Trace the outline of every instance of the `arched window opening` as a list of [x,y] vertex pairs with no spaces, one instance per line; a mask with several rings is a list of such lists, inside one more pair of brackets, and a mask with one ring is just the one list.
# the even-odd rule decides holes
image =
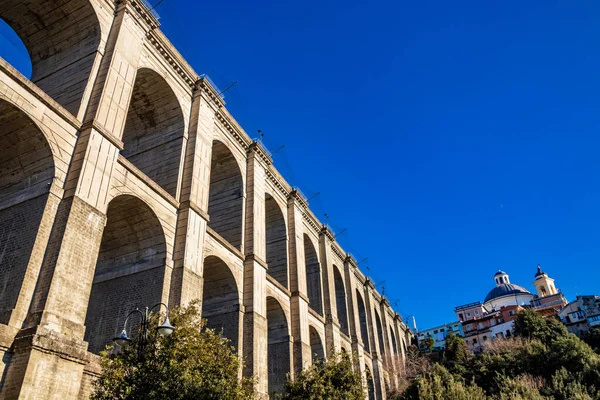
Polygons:
[[32,260],[32,254],[38,235],[34,234],[39,230],[48,201],[49,191],[55,175],[53,156],[49,145],[44,135],[31,119],[22,110],[3,100],[0,100],[0,323],[7,324],[16,305],[29,264]]
[[398,355],[398,351],[397,346],[395,335],[393,330],[391,326],[390,329],[390,334],[392,345],[393,354],[396,355]]
[[338,269],[334,264],[333,268],[334,274],[335,292],[335,296],[338,320],[340,324],[340,329],[345,335],[349,335],[348,326],[348,320],[345,289],[343,279]]
[[386,351],[384,343],[384,337],[383,339],[384,332],[382,326],[381,320],[377,311],[375,309],[375,314],[377,331],[376,335],[377,335],[379,346],[379,350],[381,355],[385,355]]
[[284,287],[289,288],[288,281],[287,238],[287,232],[285,220],[282,212],[275,199],[266,193],[265,200],[266,248],[266,261],[268,265],[268,274]]
[[223,336],[229,339],[234,348],[238,349],[239,335],[240,311],[239,294],[235,279],[227,264],[217,257],[213,256],[208,256],[204,261],[204,276],[202,308],[202,317],[207,320],[207,328],[214,329],[218,332],[222,332]]
[[31,79],[32,69],[31,59],[25,45],[17,34],[4,20],[0,18],[0,56],[24,76],[29,79]]
[[210,218],[208,226],[218,234],[236,248],[241,250],[242,240],[243,214],[244,201],[243,192],[243,181],[239,166],[235,158],[229,149],[222,143],[214,140],[212,150],[210,182],[208,211]]
[[16,33],[20,37],[28,51],[32,65],[31,81],[74,115],[78,114],[96,58],[101,38],[101,29],[94,9],[89,0],[39,1],[3,0],[0,3],[0,16]]
[[166,259],[166,242],[160,221],[147,204],[135,197],[123,194],[110,201],[107,213],[107,221],[103,234],[96,266],[85,322],[86,328],[85,339],[89,344],[89,350],[97,354],[122,331],[124,321],[128,313],[136,308],[151,306],[161,301]]
[[305,263],[307,287],[307,293],[309,300],[309,306],[320,315],[323,316],[323,304],[321,278],[321,268],[314,245],[308,235],[304,234],[303,238],[304,246]]
[[319,361],[325,359],[324,349],[321,337],[317,331],[314,327],[310,326],[309,328],[310,334],[310,338],[311,356],[313,361]]
[[366,365],[365,370],[365,371],[367,383],[368,399],[370,400],[374,400],[376,399],[375,394],[375,388],[374,383],[373,376],[369,368]]
[[362,296],[357,288],[356,292],[357,300],[357,305],[359,317],[360,327],[360,336],[362,340],[365,351],[370,352],[370,347],[368,330],[366,309],[364,303]]
[[284,312],[278,301],[271,297],[267,297],[267,304],[268,345],[268,390],[269,394],[281,392],[284,388],[286,381],[286,376],[290,371],[290,341],[287,320]]
[[126,158],[172,196],[176,197],[185,125],[183,114],[177,97],[166,81],[157,73],[147,68],[143,68],[138,71],[133,90],[123,134],[124,149],[122,153]]

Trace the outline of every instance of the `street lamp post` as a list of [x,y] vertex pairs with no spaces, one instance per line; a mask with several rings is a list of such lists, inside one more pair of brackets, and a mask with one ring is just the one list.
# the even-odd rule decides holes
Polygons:
[[156,304],[150,308],[146,306],[143,311],[137,308],[128,314],[125,320],[122,332],[119,336],[113,339],[114,342],[121,347],[125,347],[133,341],[127,334],[126,330],[128,319],[134,314],[139,314],[141,317],[140,330],[137,351],[138,360],[141,361],[143,358],[143,352],[147,343],[149,323],[152,310],[163,305],[166,309],[166,316],[164,321],[161,325],[157,327],[157,332],[167,338],[175,329],[175,327],[171,325],[168,316],[169,309],[167,305],[161,302]]

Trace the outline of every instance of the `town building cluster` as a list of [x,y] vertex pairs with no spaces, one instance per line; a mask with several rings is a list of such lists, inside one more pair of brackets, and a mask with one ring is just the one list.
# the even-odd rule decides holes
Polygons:
[[445,340],[447,336],[451,332],[463,338],[470,349],[476,352],[481,351],[485,345],[498,339],[513,336],[514,322],[519,311],[529,307],[545,317],[558,317],[566,326],[569,332],[580,335],[586,332],[592,327],[600,324],[600,297],[595,295],[583,296],[577,296],[576,300],[569,303],[561,291],[556,288],[554,280],[538,266],[533,283],[536,294],[532,293],[522,286],[510,282],[509,274],[500,270],[494,274],[495,287],[489,291],[483,302],[478,301],[455,307],[456,321],[429,329],[415,331],[420,349],[429,349],[428,343],[433,343],[433,349],[440,350],[445,348]]

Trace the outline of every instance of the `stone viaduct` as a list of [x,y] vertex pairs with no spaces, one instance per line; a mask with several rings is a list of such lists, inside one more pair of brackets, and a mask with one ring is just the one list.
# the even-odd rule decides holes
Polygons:
[[0,399],[61,399],[88,398],[98,366],[96,354],[120,332],[125,315],[132,309],[162,301],[172,306],[202,298],[202,312],[210,327],[221,329],[247,361],[244,374],[258,376],[256,391],[264,395],[282,388],[287,372],[293,376],[314,359],[341,350],[358,354],[356,368],[362,372],[371,398],[383,399],[396,384],[395,372],[402,368],[410,330],[358,268],[355,260],[338,245],[331,231],[312,214],[305,198],[278,174],[266,149],[250,139],[225,108],[223,100],[207,79],[197,75],[160,31],[157,19],[140,0],[1,0],[0,17],[19,35],[29,52],[33,69],[29,80],[0,58],[0,355]]

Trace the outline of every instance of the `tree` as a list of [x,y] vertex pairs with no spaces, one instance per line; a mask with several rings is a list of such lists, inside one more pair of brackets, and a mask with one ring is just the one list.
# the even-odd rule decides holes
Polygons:
[[349,356],[342,352],[332,355],[328,360],[315,362],[308,368],[302,371],[295,380],[288,379],[284,392],[279,398],[289,400],[315,400],[326,399],[349,400],[363,400],[365,395],[361,375],[353,370],[353,363]]
[[435,344],[435,343],[434,339],[430,336],[427,336],[426,338],[422,340],[422,342],[425,346],[428,351],[432,351]]
[[232,400],[253,398],[252,381],[248,379],[238,380],[238,373],[241,367],[241,362],[228,340],[210,329],[206,329],[197,302],[193,302],[189,307],[172,309],[169,316],[176,329],[168,338],[155,334],[158,323],[158,314],[151,318],[149,332],[151,332],[144,350],[142,359],[138,360],[135,341],[129,346],[116,353],[112,347],[101,353],[102,374],[94,383],[94,392],[91,398],[97,400],[120,399],[199,399],[225,399]]
[[445,337],[445,347],[443,355],[446,364],[450,367],[454,367],[460,365],[464,365],[471,359],[473,354],[468,348],[463,338],[451,332]]
[[543,343],[548,343],[560,337],[564,337],[568,335],[568,332],[566,328],[560,321],[555,318],[544,318],[531,309],[526,309],[519,312],[515,321],[515,335],[530,339],[535,339],[539,340]]
[[596,326],[594,327],[593,327],[586,333],[581,337],[583,341],[587,343],[588,345],[594,349],[596,353],[600,354],[600,326]]
[[431,371],[427,373],[424,377],[417,380],[407,391],[402,398],[405,400],[482,400],[487,398],[485,392],[479,387],[474,384],[466,384],[462,378],[449,372],[446,368],[439,364],[436,364]]

